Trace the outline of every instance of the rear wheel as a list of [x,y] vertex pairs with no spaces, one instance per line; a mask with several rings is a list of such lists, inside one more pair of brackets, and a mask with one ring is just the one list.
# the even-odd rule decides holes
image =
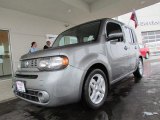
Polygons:
[[142,78],[143,76],[143,71],[144,73],[143,69],[144,70],[143,66],[143,62],[141,58],[139,58],[138,66],[135,72],[133,73],[136,78]]
[[99,69],[96,69],[91,72],[90,73],[87,77],[87,78],[84,84],[83,93],[83,101],[89,108],[96,109],[103,105],[103,104],[105,101],[106,97],[108,93],[108,87],[107,80],[106,76],[103,71]]

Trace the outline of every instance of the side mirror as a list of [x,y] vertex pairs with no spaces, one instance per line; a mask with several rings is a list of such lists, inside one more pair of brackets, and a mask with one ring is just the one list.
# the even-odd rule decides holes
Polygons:
[[110,33],[108,36],[108,40],[114,40],[115,38],[115,40],[119,38],[122,38],[123,37],[123,33],[121,32],[113,32],[115,33]]

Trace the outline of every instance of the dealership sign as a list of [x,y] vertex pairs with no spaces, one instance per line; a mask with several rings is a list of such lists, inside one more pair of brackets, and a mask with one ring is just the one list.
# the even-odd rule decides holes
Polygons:
[[139,26],[145,26],[156,25],[160,25],[160,19],[145,19],[147,20],[142,20],[141,22],[141,20],[138,22]]

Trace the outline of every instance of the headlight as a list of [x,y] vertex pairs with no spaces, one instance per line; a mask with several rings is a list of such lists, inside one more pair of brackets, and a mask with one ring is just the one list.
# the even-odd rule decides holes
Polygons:
[[57,57],[53,57],[43,58],[39,59],[38,68],[43,71],[44,69],[44,71],[47,70],[53,70],[62,69],[68,66],[69,62],[68,58],[64,56],[59,56]]

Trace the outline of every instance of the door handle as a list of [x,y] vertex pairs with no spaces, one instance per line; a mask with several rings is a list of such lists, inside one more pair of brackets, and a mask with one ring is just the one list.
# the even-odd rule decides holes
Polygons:
[[123,48],[126,50],[129,48],[126,46]]

